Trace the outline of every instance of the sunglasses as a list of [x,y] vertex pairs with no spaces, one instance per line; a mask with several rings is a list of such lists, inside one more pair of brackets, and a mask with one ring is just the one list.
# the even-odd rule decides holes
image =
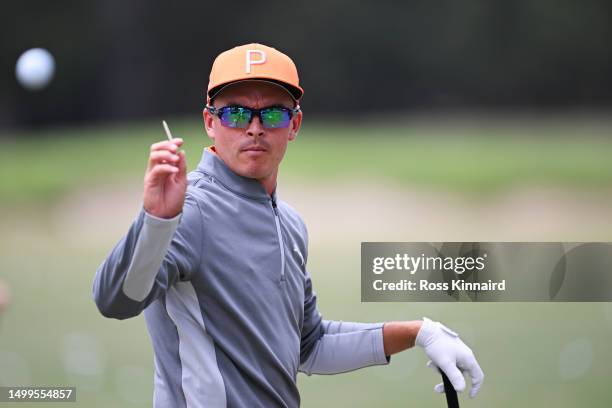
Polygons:
[[299,106],[295,108],[288,108],[281,106],[271,106],[259,109],[254,109],[237,105],[224,106],[226,107],[216,108],[209,106],[204,107],[212,114],[218,116],[223,126],[231,128],[239,128],[243,129],[247,128],[253,119],[254,115],[258,115],[263,127],[268,129],[279,128],[286,128],[290,125],[291,117],[300,111]]

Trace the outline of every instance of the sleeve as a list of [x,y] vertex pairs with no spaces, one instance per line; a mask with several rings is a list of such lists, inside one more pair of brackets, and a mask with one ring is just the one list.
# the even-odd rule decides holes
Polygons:
[[383,323],[363,323],[323,320],[316,306],[316,295],[312,288],[311,276],[307,272],[305,287],[304,322],[302,333],[300,363],[299,370],[307,375],[318,374],[336,374],[374,365],[384,365],[390,363],[390,357],[385,355],[383,339]]
[[126,236],[121,239],[108,256],[97,269],[93,284],[93,297],[100,312],[105,316],[111,318],[124,319],[136,316],[150,304],[169,289],[175,282],[188,280],[199,263],[201,249],[203,221],[199,206],[196,200],[187,195],[182,213],[171,219],[163,219],[152,216],[142,209],[131,226]]

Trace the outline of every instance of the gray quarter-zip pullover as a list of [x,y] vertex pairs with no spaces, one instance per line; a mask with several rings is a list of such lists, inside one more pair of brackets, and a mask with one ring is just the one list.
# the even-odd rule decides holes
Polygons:
[[296,383],[298,370],[307,374],[334,374],[377,364],[388,364],[390,358],[384,355],[382,329],[383,323],[357,323],[323,320],[317,308],[311,277],[306,268],[308,253],[306,226],[297,212],[276,197],[275,193],[268,195],[259,181],[235,174],[211,149],[206,149],[197,169],[188,175],[188,185],[183,212],[173,219],[160,219],[141,210],[127,233],[113,249],[97,270],[93,286],[93,295],[100,312],[107,317],[123,319],[138,315],[143,310],[153,346],[155,360],[154,407],[300,407],[300,398]]

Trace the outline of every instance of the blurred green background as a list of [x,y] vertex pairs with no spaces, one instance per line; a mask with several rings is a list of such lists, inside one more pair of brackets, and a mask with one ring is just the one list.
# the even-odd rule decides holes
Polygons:
[[[447,323],[473,348],[487,376],[481,394],[474,401],[460,395],[463,406],[484,407],[551,406],[566,407],[610,407],[612,394],[608,386],[611,371],[612,305],[600,303],[501,303],[497,304],[435,303],[360,303],[360,241],[406,240],[433,241],[466,240],[549,241],[612,240],[612,122],[604,117],[541,117],[533,119],[406,117],[397,127],[378,126],[376,122],[306,122],[297,140],[291,143],[280,174],[279,195],[303,215],[310,228],[309,266],[324,318],[349,321],[378,321],[416,319],[426,316]],[[76,385],[79,407],[151,407],[153,379],[153,353],[142,316],[122,322],[103,318],[97,311],[90,294],[95,270],[127,229],[138,210],[148,146],[164,137],[159,120],[123,125],[47,128],[30,135],[24,131],[6,133],[0,156],[1,237],[0,254],[0,278],[11,288],[12,302],[0,317],[0,385]],[[373,367],[335,376],[298,376],[303,407],[364,407],[445,407],[443,397],[432,392],[439,376],[424,366],[427,360],[419,348],[393,356],[389,367]],[[175,136],[184,137],[189,169],[196,167],[203,147],[209,144],[197,118],[177,117],[167,119]]]

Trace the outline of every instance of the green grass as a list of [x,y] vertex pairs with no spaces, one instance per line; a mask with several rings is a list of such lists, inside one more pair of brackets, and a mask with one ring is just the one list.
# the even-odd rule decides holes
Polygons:
[[[516,186],[547,185],[569,188],[607,189],[612,183],[612,123],[585,126],[583,122],[559,124],[552,122],[514,125],[508,121],[478,126],[459,121],[456,125],[440,124],[433,120],[425,126],[405,124],[397,127],[379,127],[365,121],[362,125],[306,123],[296,141],[291,143],[282,170],[283,177],[307,180],[386,179],[405,185],[472,193],[487,192]],[[149,145],[164,138],[161,126],[156,122],[125,125],[58,128],[35,132],[4,133],[0,153],[0,201],[7,204],[53,200],[68,191],[92,184],[139,180],[144,174]],[[199,161],[202,148],[210,143],[198,120],[170,120],[174,135],[185,139],[189,169],[193,169]]]

